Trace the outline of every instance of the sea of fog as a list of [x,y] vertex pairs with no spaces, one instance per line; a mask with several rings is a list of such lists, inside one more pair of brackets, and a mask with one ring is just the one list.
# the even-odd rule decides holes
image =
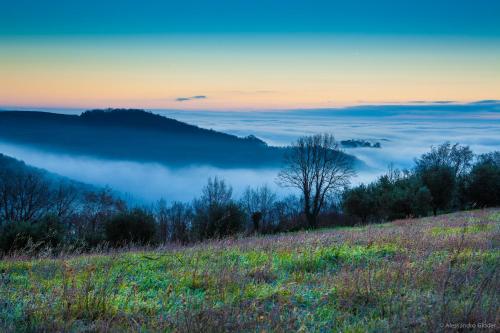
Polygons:
[[[352,184],[371,181],[386,171],[389,164],[393,163],[396,168],[411,168],[414,158],[429,150],[431,146],[447,141],[469,145],[477,154],[500,149],[500,119],[496,115],[476,113],[467,115],[450,113],[442,114],[409,115],[405,114],[396,115],[366,116],[325,114],[310,112],[218,112],[186,111],[153,111],[192,124],[240,136],[255,135],[271,145],[287,145],[301,136],[319,133],[332,133],[338,140],[353,139],[362,139],[378,141],[383,147],[379,149],[369,148],[346,149],[347,153],[353,154],[364,162],[369,168],[359,171]],[[183,168],[170,168],[160,164],[123,161],[104,160],[88,156],[62,155],[7,143],[0,141],[0,152],[24,161],[29,164],[83,182],[99,186],[108,186],[121,193],[130,200],[149,203],[159,199],[187,201],[199,195],[208,177],[219,176],[232,185],[236,196],[240,195],[247,186],[257,186],[266,184],[282,195],[290,193],[292,189],[279,187],[276,183],[277,169],[222,169],[209,166],[195,166]]]

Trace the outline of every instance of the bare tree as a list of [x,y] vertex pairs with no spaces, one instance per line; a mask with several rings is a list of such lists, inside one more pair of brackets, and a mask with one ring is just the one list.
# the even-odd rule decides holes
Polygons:
[[242,196],[241,203],[247,214],[252,221],[252,227],[254,231],[259,231],[263,224],[269,224],[272,218],[271,215],[274,203],[276,202],[276,195],[267,184],[254,189],[247,187]]
[[40,219],[45,215],[52,214],[63,220],[67,220],[70,216],[74,214],[77,207],[78,195],[77,189],[69,182],[61,180],[57,183],[44,172],[25,167],[20,167],[14,168],[3,165],[0,168],[0,225],[5,222],[32,222]]
[[227,184],[224,180],[219,178],[217,176],[213,178],[209,177],[207,185],[202,189],[202,196],[200,199],[205,205],[210,206],[222,206],[226,205],[231,201],[232,193],[232,187]]
[[310,228],[316,227],[317,223],[317,218],[323,207],[328,196],[341,190],[349,184],[351,176],[355,174],[353,168],[351,159],[339,150],[339,145],[335,140],[333,136],[328,134],[301,137],[293,144],[285,158],[285,166],[278,175],[278,181],[280,185],[297,188],[302,192],[304,207],[304,213]]
[[228,236],[235,233],[240,230],[243,224],[244,216],[243,212],[239,205],[232,199],[232,188],[222,179],[217,178],[209,178],[207,185],[203,188],[201,197],[193,201],[193,210],[194,214],[192,224],[193,236],[200,240],[207,238]]
[[76,187],[70,184],[60,181],[50,193],[51,209],[57,217],[64,219],[73,214],[76,210],[79,197],[78,198],[79,193]]
[[193,216],[192,207],[188,204],[180,202],[174,202],[169,206],[165,200],[162,199],[156,204],[155,213],[160,233],[160,239],[162,243],[171,242],[187,243],[189,240],[189,234]]
[[187,243],[189,240],[189,233],[193,214],[191,206],[187,204],[179,202],[174,202],[167,211],[168,226],[169,234],[169,240],[175,242]]
[[49,206],[48,194],[49,190],[49,184],[39,173],[35,172],[4,170],[0,173],[0,225],[2,221],[13,222],[24,222],[39,218],[45,214],[48,210]]
[[82,209],[82,215],[80,219],[83,224],[80,228],[87,228],[90,233],[95,233],[98,227],[105,221],[114,214],[126,211],[126,203],[120,199],[116,198],[111,189],[107,187],[95,192],[91,191],[84,194]]
[[159,236],[161,243],[165,243],[169,240],[170,236],[168,210],[167,202],[162,198],[156,203],[155,208],[155,215],[159,229]]

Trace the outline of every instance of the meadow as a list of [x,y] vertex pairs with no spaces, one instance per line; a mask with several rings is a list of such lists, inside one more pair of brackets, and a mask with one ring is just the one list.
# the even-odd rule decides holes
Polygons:
[[0,265],[0,331],[33,332],[119,332],[123,331],[212,332],[256,331],[261,332],[308,332],[453,331],[463,329],[494,331],[500,327],[499,297],[500,209],[485,209],[417,219],[408,219],[359,227],[325,229],[275,235],[225,239],[188,246],[172,245],[159,248],[133,248],[118,250],[97,250],[91,254],[60,254],[54,258],[49,251],[32,256],[28,253],[18,252],[2,258]]

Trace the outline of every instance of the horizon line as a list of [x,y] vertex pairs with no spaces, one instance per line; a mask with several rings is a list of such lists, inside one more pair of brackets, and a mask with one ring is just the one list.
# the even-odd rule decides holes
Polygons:
[[399,106],[428,106],[463,105],[500,104],[500,99],[490,98],[492,99],[485,99],[464,101],[442,100],[434,100],[430,101],[426,100],[402,101],[373,101],[359,102],[351,104],[339,105],[328,107],[310,107],[280,108],[248,108],[244,107],[240,108],[230,108],[208,109],[199,108],[195,109],[183,108],[159,108],[137,107],[129,107],[125,106],[115,107],[108,106],[98,107],[88,106],[90,107],[62,106],[36,106],[14,105],[0,105],[0,111],[50,111],[48,110],[73,111],[104,110],[109,109],[138,109],[148,111],[165,111],[188,112],[279,112],[296,111],[319,110],[338,110],[349,109],[359,107]]

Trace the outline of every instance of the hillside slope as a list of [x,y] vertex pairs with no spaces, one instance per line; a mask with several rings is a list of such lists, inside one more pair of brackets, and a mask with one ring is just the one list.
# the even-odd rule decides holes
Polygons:
[[[80,115],[68,115],[44,112],[18,111],[0,111],[0,140],[58,152],[88,155],[111,159],[157,162],[172,166],[178,166],[206,164],[221,167],[277,167],[281,165],[286,148],[272,147],[255,137],[239,138],[235,136],[202,128],[141,110],[129,109],[114,109],[110,110],[94,110],[85,112]],[[353,161],[358,161],[352,156]]]
[[3,176],[10,177],[9,174],[22,174],[26,173],[39,175],[43,180],[47,181],[53,185],[59,185],[63,184],[72,186],[76,189],[83,191],[89,191],[97,188],[89,184],[84,183],[53,173],[41,168],[37,168],[22,161],[6,155],[0,153],[0,184]]
[[412,331],[423,332],[456,330],[459,324],[482,325],[482,331],[492,331],[499,322],[498,312],[500,283],[498,267],[499,262],[500,208],[458,213],[423,219],[397,221],[381,225],[218,241],[190,247],[174,247],[148,251],[140,251],[61,258],[53,260],[19,260],[13,256],[0,262],[1,281],[0,292],[4,303],[0,309],[0,330],[133,331],[139,330],[187,332],[258,331],[348,332]]

